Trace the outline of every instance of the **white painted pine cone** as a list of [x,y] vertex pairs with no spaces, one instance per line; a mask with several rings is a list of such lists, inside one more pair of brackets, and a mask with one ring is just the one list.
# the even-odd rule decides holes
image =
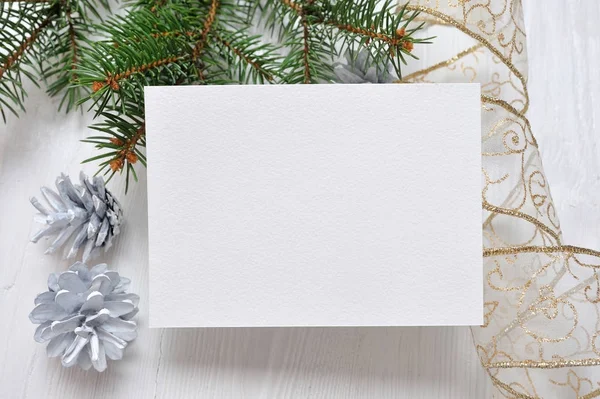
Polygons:
[[46,201],[46,205],[42,204],[34,197],[30,198],[31,204],[40,212],[35,219],[45,225],[31,238],[31,242],[37,242],[41,237],[57,236],[45,252],[49,255],[65,245],[64,257],[68,259],[74,259],[83,247],[82,259],[84,263],[96,256],[103,246],[106,251],[112,244],[113,238],[119,234],[123,215],[120,204],[106,188],[102,177],[94,177],[92,183],[82,171],[80,177],[80,184],[73,184],[68,175],[62,174],[57,178],[55,183],[58,193],[46,187],[42,187],[41,191]]
[[375,83],[390,83],[398,79],[390,72],[391,64],[384,68],[374,65],[368,65],[369,57],[369,50],[365,49],[361,49],[357,53],[352,54],[347,50],[345,54],[345,63],[336,63],[334,66],[334,72],[338,83],[352,84]]
[[35,300],[36,305],[29,317],[33,324],[39,324],[33,338],[38,342],[48,342],[47,353],[49,357],[62,356],[62,365],[68,368],[76,364],[88,371],[92,366],[98,371],[104,371],[107,366],[107,359],[120,360],[129,342],[137,337],[137,324],[130,319],[138,313],[139,295],[126,293],[130,280],[120,276],[117,272],[108,270],[106,264],[100,264],[90,268],[78,261],[63,273],[51,273],[48,279],[48,291],[38,295]]

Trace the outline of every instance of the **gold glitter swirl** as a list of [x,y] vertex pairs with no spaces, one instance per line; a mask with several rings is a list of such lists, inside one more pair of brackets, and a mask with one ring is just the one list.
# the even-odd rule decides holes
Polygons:
[[431,15],[448,24],[451,25],[474,39],[484,46],[495,56],[503,62],[506,66],[519,80],[522,85],[525,98],[525,104],[521,112],[524,113],[527,111],[529,104],[529,98],[527,89],[526,80],[519,70],[514,66],[510,58],[508,58],[496,47],[492,45],[488,39],[470,29],[467,25],[462,24],[445,14],[441,12],[431,8],[423,6],[415,6],[410,4],[405,8],[409,11],[416,11]]
[[[560,246],[519,246],[500,248],[488,248],[483,250],[483,256],[486,257],[501,255],[508,255],[522,253],[548,253],[563,252],[569,254],[583,254],[593,256],[600,258],[600,251],[597,251],[580,247],[568,245],[564,245]],[[585,266],[591,267],[600,268],[600,260],[598,265],[585,264]]]
[[494,362],[485,364],[484,367],[489,368],[541,368],[543,369],[571,367],[579,367],[596,366],[600,365],[600,359],[596,358],[589,358],[591,359],[573,360],[541,361],[534,361],[528,360],[520,361],[516,361]]

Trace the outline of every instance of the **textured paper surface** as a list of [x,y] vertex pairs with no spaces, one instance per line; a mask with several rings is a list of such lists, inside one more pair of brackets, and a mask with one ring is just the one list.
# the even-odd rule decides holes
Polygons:
[[469,325],[482,323],[482,268],[479,85],[457,84],[429,85],[345,85],[146,87],[146,111],[148,158],[148,196],[151,327],[335,326]]

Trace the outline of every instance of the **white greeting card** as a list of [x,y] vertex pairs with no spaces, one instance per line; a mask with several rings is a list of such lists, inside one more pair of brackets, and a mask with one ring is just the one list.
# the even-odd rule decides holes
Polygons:
[[324,85],[148,87],[145,93],[147,138],[150,295],[150,327],[378,326],[482,324],[483,308],[480,155],[480,86],[473,84],[390,85]]

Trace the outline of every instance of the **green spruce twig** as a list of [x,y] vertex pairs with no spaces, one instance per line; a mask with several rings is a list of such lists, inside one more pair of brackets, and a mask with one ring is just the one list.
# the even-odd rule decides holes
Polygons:
[[62,94],[63,98],[58,109],[64,107],[68,111],[75,107],[85,89],[73,84],[77,78],[76,68],[79,52],[85,36],[91,34],[90,26],[92,21],[101,17],[97,7],[108,9],[107,0],[30,0],[24,1],[0,0],[0,112],[6,121],[6,110],[18,116],[18,110],[25,111],[24,100],[26,96],[25,79],[37,84],[52,80],[46,89],[51,96]]
[[[147,165],[144,153],[145,142],[144,87],[165,85],[326,83],[335,81],[333,67],[340,54],[355,54],[368,49],[368,67],[386,68],[391,63],[398,77],[416,45],[428,43],[431,38],[418,38],[422,25],[413,23],[418,13],[397,8],[391,0],[135,0],[126,4],[129,13],[94,23],[89,19],[98,17],[97,6],[107,7],[106,0],[36,0],[32,3],[17,2],[16,11],[12,0],[0,0],[0,22],[11,29],[0,33],[0,63],[0,110],[22,108],[25,95],[21,77],[33,80],[49,80],[48,92],[52,95],[64,94],[61,104],[67,111],[82,103],[94,113],[99,122],[90,127],[100,133],[84,140],[96,146],[100,153],[84,162],[99,162],[100,172],[110,179],[117,173],[125,174],[128,186],[130,177],[137,179],[136,164]],[[100,38],[91,41],[90,33]]]

